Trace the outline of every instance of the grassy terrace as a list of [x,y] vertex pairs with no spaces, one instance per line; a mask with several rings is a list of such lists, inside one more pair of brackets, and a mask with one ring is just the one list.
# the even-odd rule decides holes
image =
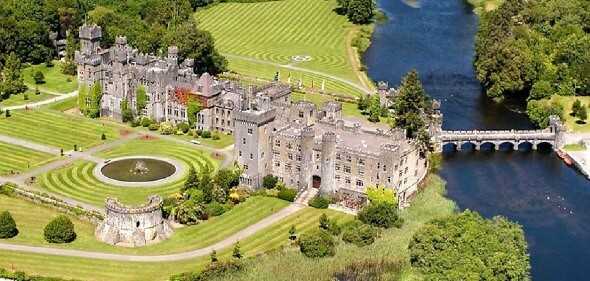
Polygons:
[[586,96],[562,96],[554,95],[548,102],[556,101],[563,106],[564,110],[563,118],[565,118],[565,124],[570,131],[584,133],[590,132],[590,120],[586,120],[586,123],[582,124],[577,123],[577,118],[570,115],[572,106],[575,100],[580,100],[583,106],[590,107],[590,97]]
[[[87,203],[102,207],[106,197],[116,197],[122,202],[128,204],[139,204],[145,202],[150,194],[159,194],[165,196],[178,192],[184,181],[183,179],[157,187],[139,188],[119,187],[103,183],[93,176],[93,170],[96,164],[92,162],[78,161],[71,165],[60,169],[51,171],[39,177],[38,184],[42,189]],[[214,171],[219,164],[207,154],[192,147],[180,145],[175,143],[158,140],[133,140],[111,150],[98,154],[104,158],[111,158],[135,155],[150,155],[174,158],[182,161],[187,167],[191,166],[198,170],[207,166]]]
[[[18,236],[6,242],[12,243],[109,252],[143,254],[158,254],[182,251],[199,248],[216,242],[277,211],[288,203],[278,199],[266,197],[253,197],[223,215],[197,225],[176,230],[172,238],[159,244],[135,249],[114,247],[97,242],[93,236],[93,225],[73,219],[78,236],[77,240],[67,245],[48,245],[42,238],[42,227],[57,213],[53,210],[26,202],[19,199],[0,196],[0,200],[6,202],[6,209],[11,211],[21,232]],[[0,267],[11,268],[44,275],[79,279],[82,275],[84,280],[168,280],[170,274],[199,269],[208,263],[209,257],[205,257],[189,260],[170,262],[144,263],[126,262],[114,262],[99,260],[41,255],[6,251],[0,251]],[[342,222],[351,219],[351,216],[333,211],[307,208],[261,231],[253,236],[240,242],[242,251],[247,256],[251,257],[289,244],[288,231],[291,225],[295,225],[299,234],[317,227],[319,216],[323,213]],[[227,259],[231,253],[231,248],[218,251],[220,258]],[[44,216],[33,215],[39,213],[48,214]],[[65,270],[63,264],[69,264]]]
[[9,118],[4,117],[4,115],[0,116],[0,134],[3,134],[36,142],[43,144],[61,148],[68,150],[73,149],[74,143],[85,148],[97,145],[102,143],[101,135],[104,131],[108,141],[119,137],[118,129],[116,126],[81,117],[66,115],[59,112],[48,110],[31,110],[29,111],[12,111]]
[[[24,68],[22,72],[23,77],[26,84],[32,89],[33,89],[37,86],[41,91],[46,91],[58,93],[68,93],[72,92],[76,90],[78,86],[76,77],[67,75],[61,73],[61,62],[57,61],[54,61],[55,66],[52,67],[48,67],[44,64],[34,65]],[[45,83],[37,85],[36,86],[34,82],[32,75],[37,71],[41,71],[44,75],[45,79],[44,78]]]
[[12,171],[17,172],[21,172],[48,162],[54,160],[57,156],[19,146],[13,145],[6,143],[0,142],[0,175],[4,175],[8,174]]
[[[305,86],[310,87],[313,79],[315,88],[319,88],[322,80],[326,79],[326,90],[357,96],[360,92],[352,87],[341,82],[319,75],[307,72],[303,73],[269,64],[290,65],[329,74],[359,84],[360,82],[355,73],[347,51],[346,40],[349,32],[358,27],[348,22],[345,16],[337,15],[333,10],[336,6],[336,0],[323,1],[309,0],[285,0],[256,3],[227,3],[213,6],[197,12],[196,16],[202,28],[211,32],[215,38],[217,48],[228,57],[230,69],[243,74],[260,77],[266,79],[272,79],[276,71],[281,70],[281,79],[287,80],[289,71],[294,79],[302,77]],[[311,56],[311,60],[302,62],[293,62],[290,57],[298,55]]]
[[28,100],[24,100],[24,94],[13,95],[9,98],[0,102],[0,107],[16,106],[31,103],[37,102],[49,99],[56,97],[57,96],[53,95],[42,92],[38,95],[36,95],[34,91],[30,90],[25,93],[28,95]]
[[[274,280],[329,280],[331,274],[370,252],[372,259],[386,258],[391,260],[402,259],[407,260],[408,256],[407,247],[412,234],[427,221],[451,214],[455,209],[454,203],[444,197],[444,184],[440,178],[434,176],[429,179],[426,189],[416,198],[411,207],[402,213],[405,223],[401,229],[392,229],[384,231],[379,239],[372,245],[361,248],[343,243],[339,244],[336,256],[332,258],[314,259],[305,258],[294,247],[289,247],[285,250],[258,257],[247,261],[247,271],[241,274],[222,278],[215,280],[255,280],[259,281]],[[70,278],[79,278],[83,276],[85,280],[166,280],[173,273],[198,269],[208,263],[208,257],[191,260],[169,262],[147,263],[117,262],[41,255],[4,251],[0,251],[0,267],[11,268],[32,273]],[[280,222],[260,231],[254,236],[240,242],[243,253],[250,257],[288,244],[288,230],[291,225],[295,225],[299,234],[317,227],[319,216],[325,212],[329,217],[336,218],[341,222],[352,219],[347,215],[331,211],[307,208]],[[402,280],[420,280],[419,274],[407,269]],[[232,249],[218,251],[220,258],[227,259]],[[67,270],[63,268],[63,264],[68,264]],[[27,216],[33,213],[26,211]],[[17,215],[17,223],[21,220]],[[177,230],[177,235],[182,230]]]
[[[94,236],[94,230],[95,226],[84,221],[74,220],[77,238],[73,243],[59,245],[47,243],[43,238],[43,228],[58,212],[52,209],[30,203],[21,199],[4,196],[0,196],[3,205],[0,210],[9,210],[16,220],[20,234],[14,238],[2,241],[11,243],[92,251],[142,255],[168,254],[187,251],[202,248],[215,243],[278,211],[289,204],[288,202],[274,198],[266,197],[252,197],[245,202],[236,206],[228,212],[218,217],[214,217],[197,225],[176,229],[171,239],[150,246],[135,248],[116,247],[97,241]],[[36,216],[40,213],[47,214],[43,216]]]

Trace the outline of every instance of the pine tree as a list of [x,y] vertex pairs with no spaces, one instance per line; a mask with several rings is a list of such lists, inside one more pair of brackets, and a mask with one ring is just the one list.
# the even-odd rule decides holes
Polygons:
[[577,116],[578,114],[578,112],[582,106],[581,101],[578,99],[576,99],[572,105],[571,111],[572,109],[571,115],[573,116]]
[[289,230],[289,240],[293,241],[296,240],[296,230],[295,225],[292,225]]
[[189,190],[189,189],[198,188],[199,184],[199,179],[195,169],[192,166],[189,170],[189,173],[187,178],[185,182],[182,190],[183,192]]
[[580,120],[581,123],[585,123],[585,122],[587,118],[587,110],[585,106],[581,106],[579,110],[578,111],[577,116]]
[[322,214],[319,219],[319,227],[322,229],[327,230],[329,228],[329,224],[330,224],[329,220],[326,214]]
[[212,250],[211,254],[210,255],[210,259],[211,263],[215,263],[218,262],[217,254],[216,250]]
[[233,257],[237,259],[241,259],[243,257],[240,249],[239,240],[234,246],[232,254],[232,258]]
[[4,66],[1,73],[0,78],[0,84],[2,84],[2,91],[0,99],[1,100],[9,98],[10,96],[25,92],[28,89],[24,83],[21,73],[21,63],[19,59],[16,54],[13,52],[6,57]]
[[406,130],[406,137],[415,138],[420,130],[425,127],[426,123],[424,119],[431,112],[431,105],[429,99],[426,94],[420,81],[416,70],[411,70],[403,79],[399,91],[394,100],[394,108],[395,112],[394,121],[394,125],[398,127]]
[[5,212],[0,213],[0,239],[4,239],[11,238],[17,235],[18,234],[18,230],[16,226],[16,224],[13,218],[9,212],[7,211],[3,211]]

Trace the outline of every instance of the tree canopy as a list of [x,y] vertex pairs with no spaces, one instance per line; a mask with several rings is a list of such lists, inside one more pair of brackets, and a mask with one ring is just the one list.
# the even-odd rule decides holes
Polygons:
[[496,217],[490,220],[485,219],[475,212],[467,211],[444,218],[435,220],[425,225],[415,233],[409,245],[411,265],[418,268],[425,274],[425,280],[494,280],[503,281],[530,280],[530,264],[527,252],[527,245],[522,228],[518,224],[513,223],[502,217]]
[[421,130],[426,128],[432,109],[432,104],[423,87],[416,70],[412,70],[403,77],[398,93],[395,97],[393,103],[393,108],[395,112],[393,119],[394,126],[396,126],[406,130],[406,136],[412,138],[416,138]]

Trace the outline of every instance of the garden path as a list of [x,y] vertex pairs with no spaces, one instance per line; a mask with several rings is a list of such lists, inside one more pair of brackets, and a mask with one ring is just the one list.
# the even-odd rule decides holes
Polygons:
[[35,108],[52,103],[57,102],[73,97],[77,96],[78,92],[79,91],[75,91],[67,94],[61,94],[56,92],[48,91],[44,91],[44,92],[49,94],[56,95],[56,97],[55,98],[47,99],[42,101],[31,103],[20,105],[4,107],[3,106],[2,110],[13,110],[26,109]]

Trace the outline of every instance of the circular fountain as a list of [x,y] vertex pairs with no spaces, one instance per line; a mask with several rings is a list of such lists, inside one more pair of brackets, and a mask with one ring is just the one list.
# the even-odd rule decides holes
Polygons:
[[96,178],[106,183],[119,186],[142,187],[155,186],[181,179],[183,167],[178,161],[166,158],[149,156],[131,156],[112,159],[106,161],[96,166],[94,170],[94,174]]

